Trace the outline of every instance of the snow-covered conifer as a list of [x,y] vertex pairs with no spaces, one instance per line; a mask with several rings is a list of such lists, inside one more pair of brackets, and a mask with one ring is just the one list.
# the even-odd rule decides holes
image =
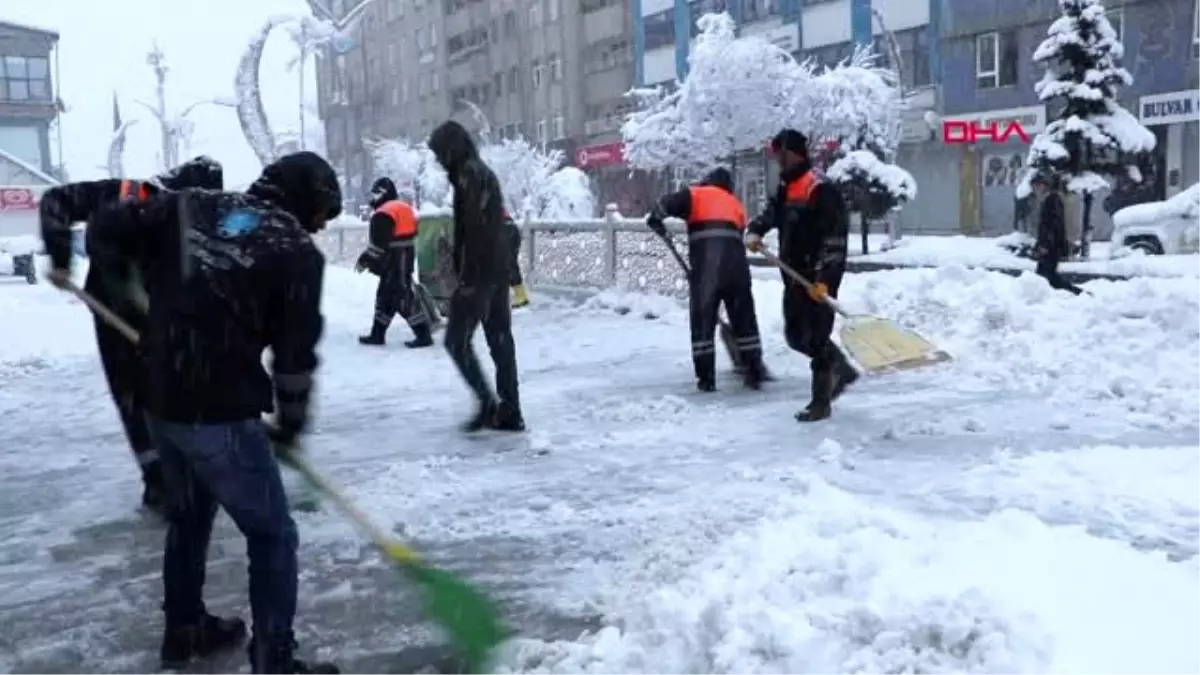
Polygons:
[[1083,196],[1083,223],[1080,245],[1080,257],[1088,258],[1091,229],[1091,208],[1095,193],[1109,188],[1108,176],[1125,175],[1136,181],[1142,180],[1136,165],[1138,156],[1155,150],[1155,137],[1116,101],[1120,88],[1133,82],[1130,74],[1119,65],[1124,50],[1100,0],[1057,0],[1062,14],[1048,29],[1046,38],[1033,54],[1034,61],[1046,68],[1045,76],[1034,86],[1039,98],[1056,109],[1048,126],[1032,140],[1027,165],[1031,168],[1017,188],[1017,197],[1023,197],[1029,193],[1030,179],[1035,172],[1061,177],[1067,189]]

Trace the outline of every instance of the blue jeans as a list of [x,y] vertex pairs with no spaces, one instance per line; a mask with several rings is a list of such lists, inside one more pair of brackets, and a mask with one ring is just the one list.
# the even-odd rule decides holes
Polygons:
[[205,612],[203,597],[207,551],[218,506],[224,508],[246,539],[249,562],[249,592],[255,639],[271,645],[290,640],[297,599],[297,530],[290,513],[278,465],[263,423],[259,419],[213,424],[178,424],[148,416],[149,430],[161,457],[169,526],[164,557],[164,609],[168,627],[194,625]]

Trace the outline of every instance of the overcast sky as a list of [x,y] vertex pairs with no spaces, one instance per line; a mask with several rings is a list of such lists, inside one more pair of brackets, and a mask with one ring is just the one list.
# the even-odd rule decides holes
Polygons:
[[[143,120],[130,130],[125,157],[126,172],[135,177],[154,173],[158,142],[157,124],[134,100],[153,102],[155,79],[144,58],[157,38],[172,70],[167,89],[168,111],[178,111],[199,99],[233,96],[234,71],[250,37],[273,14],[303,15],[308,10],[303,0],[206,0],[202,2],[165,2],[161,0],[109,0],[83,3],[78,0],[23,0],[2,2],[0,19],[51,29],[59,32],[60,93],[69,111],[62,117],[63,157],[73,180],[106,177],[104,167],[111,137],[113,92],[118,93],[123,118]],[[208,154],[225,164],[227,184],[234,186],[251,181],[261,168],[242,135],[232,108],[203,108],[189,116],[197,125],[189,155]],[[279,28],[269,41],[261,70],[264,104],[275,131],[298,129],[298,74],[285,69],[295,52],[285,32]],[[311,100],[315,81],[310,60],[308,93]]]

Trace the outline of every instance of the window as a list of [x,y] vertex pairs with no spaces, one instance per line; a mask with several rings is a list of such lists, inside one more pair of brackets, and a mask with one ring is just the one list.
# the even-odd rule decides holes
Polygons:
[[514,66],[509,69],[508,76],[507,89],[511,92],[519,92],[520,81],[519,74],[520,72],[517,66]]
[[404,80],[401,85],[401,98],[403,102],[407,102],[409,99],[409,82],[406,80]]
[[494,73],[492,85],[494,95],[498,99],[503,96],[503,82],[504,78],[503,73]]
[[418,97],[424,97],[428,92],[428,82],[426,74],[422,73],[423,74],[418,75]]
[[1016,84],[1017,78],[1017,37],[1015,32],[989,32],[976,37],[976,87],[982,89],[1004,87]]
[[548,22],[554,22],[558,20],[559,16],[559,4],[560,0],[547,0],[547,18]]
[[418,28],[416,31],[416,42],[418,51],[424,52],[428,47],[426,32],[424,28]]
[[517,19],[515,11],[507,11],[504,17],[504,28],[506,36],[511,37],[517,30]]
[[743,20],[747,22],[751,22],[778,15],[779,13],[779,4],[778,0],[743,0],[742,4]]
[[435,71],[430,74],[430,86],[431,92],[435,93],[440,90],[440,72]]
[[581,0],[580,2],[581,12],[585,14],[599,11],[608,6],[619,4],[621,0]]
[[930,51],[927,31],[923,26],[912,31],[912,43],[913,47],[907,67],[911,81],[909,84],[914,87],[928,86],[932,82],[930,70]]
[[538,89],[541,87],[543,74],[543,67],[539,62],[535,60],[532,65],[531,72],[531,84],[534,89]]
[[15,101],[49,101],[51,93],[49,86],[49,64],[47,58],[33,57],[7,56],[0,61],[0,98]]
[[428,25],[429,41],[429,48],[436,48],[438,45],[438,35],[436,29],[436,25],[432,24]]
[[1118,44],[1124,44],[1123,19],[1123,9],[1114,9],[1106,12],[1105,14],[1116,35],[1116,40]]
[[1200,58],[1200,7],[1196,7],[1194,10],[1194,27],[1192,49],[1193,59]]
[[392,88],[390,94],[390,102],[392,106],[399,106],[401,102],[401,88],[397,86]]
[[536,139],[539,144],[545,144],[547,140],[547,120],[544,119],[537,122],[536,131]]
[[531,27],[536,27],[541,25],[541,0],[535,0],[530,6],[528,11],[529,13],[529,23]]
[[563,69],[561,57],[556,54],[550,57],[548,64],[549,74],[551,81],[561,81],[563,78]]
[[673,44],[675,40],[674,9],[670,9],[649,16],[644,19],[643,25],[645,49],[649,50]]
[[552,134],[553,140],[562,140],[566,138],[565,125],[565,116],[560,115],[553,118],[552,129]]

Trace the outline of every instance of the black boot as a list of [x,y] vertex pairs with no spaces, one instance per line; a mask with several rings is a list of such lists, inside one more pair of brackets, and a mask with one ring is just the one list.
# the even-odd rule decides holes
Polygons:
[[831,394],[831,400],[836,401],[844,392],[848,388],[855,383],[860,376],[856,368],[839,349],[836,356],[837,360],[834,373],[834,381]]
[[414,335],[414,339],[407,341],[404,343],[407,348],[419,348],[431,346],[434,344],[432,337],[430,324],[424,323],[413,328]]
[[282,644],[276,645],[270,645],[264,644],[260,647],[255,639],[251,641],[248,650],[252,671],[254,673],[291,674],[322,674],[335,675],[341,672],[337,666],[329,662],[304,662],[295,658],[294,653],[297,645],[292,638]]
[[742,374],[744,386],[753,390],[759,390],[764,382],[770,381],[770,375],[760,357],[759,359],[748,359]]
[[185,666],[193,659],[205,658],[220,652],[239,646],[245,638],[247,633],[246,624],[240,618],[221,618],[205,614],[197,624],[185,626],[168,626],[161,645],[160,656],[162,669],[178,669]]
[[795,418],[801,422],[814,422],[829,418],[831,414],[832,392],[834,384],[834,365],[827,361],[822,360],[814,363],[812,385],[812,399],[804,409],[796,413]]
[[386,339],[387,325],[376,322],[372,326],[370,334],[358,337],[360,344],[365,345],[381,346],[386,344]]
[[479,431],[492,425],[494,421],[497,407],[495,401],[481,401],[476,414],[460,426],[461,430],[466,433],[471,433]]
[[716,391],[715,380],[714,376],[697,376],[696,383],[697,389],[702,392],[708,393]]
[[526,426],[519,406],[510,403],[506,401],[501,401],[495,408],[493,418],[491,424],[491,428],[498,430],[505,431],[522,432],[526,430]]

